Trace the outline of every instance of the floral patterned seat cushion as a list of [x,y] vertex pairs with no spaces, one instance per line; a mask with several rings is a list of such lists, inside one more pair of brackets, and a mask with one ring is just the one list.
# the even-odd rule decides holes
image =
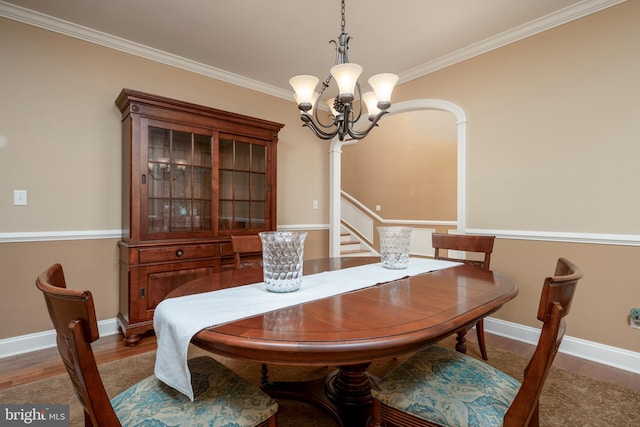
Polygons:
[[481,361],[455,351],[438,346],[432,346],[415,354],[393,370],[372,389],[372,396],[384,404],[432,423],[448,426],[501,426],[505,414],[515,397],[520,387],[520,382]]
[[154,376],[150,376],[111,399],[112,405],[122,425],[134,427],[188,426],[193,427],[203,426],[212,427],[254,427],[276,413],[278,406],[273,399],[253,385],[210,357],[198,357],[188,361],[195,398],[193,403],[188,397],[163,383]]

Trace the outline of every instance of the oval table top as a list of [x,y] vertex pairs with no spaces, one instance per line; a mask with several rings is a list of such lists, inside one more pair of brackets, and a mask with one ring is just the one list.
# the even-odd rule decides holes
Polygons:
[[[350,365],[398,356],[419,350],[466,326],[472,326],[480,319],[496,311],[505,303],[516,296],[518,291],[515,283],[501,274],[461,265],[377,285],[360,290],[286,308],[200,331],[192,340],[195,345],[220,355],[268,363],[295,365]],[[176,297],[262,281],[262,268],[225,271],[192,281],[174,290],[168,297]],[[381,261],[376,257],[348,257],[304,261],[304,274],[308,275],[324,271],[342,269]]]

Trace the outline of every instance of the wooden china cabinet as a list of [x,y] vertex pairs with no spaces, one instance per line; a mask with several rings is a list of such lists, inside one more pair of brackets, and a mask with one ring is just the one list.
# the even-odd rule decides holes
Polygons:
[[127,345],[135,345],[144,333],[152,329],[154,308],[172,290],[190,280],[233,267],[233,256],[229,236],[236,234],[255,234],[261,231],[274,230],[276,226],[276,145],[281,124],[125,89],[115,101],[122,114],[122,144],[123,149],[122,206],[123,239],[119,244],[120,272],[120,291],[118,324]]

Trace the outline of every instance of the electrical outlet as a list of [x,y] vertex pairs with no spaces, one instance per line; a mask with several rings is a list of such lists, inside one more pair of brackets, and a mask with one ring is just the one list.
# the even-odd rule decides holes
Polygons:
[[312,207],[313,205],[313,209],[318,209],[318,200],[313,200]]
[[632,308],[630,312],[630,326],[631,328],[640,329],[640,308]]

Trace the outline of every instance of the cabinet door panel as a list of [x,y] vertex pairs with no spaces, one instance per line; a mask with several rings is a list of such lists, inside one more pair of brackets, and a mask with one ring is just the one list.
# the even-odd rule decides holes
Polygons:
[[268,219],[270,219],[271,207],[268,200],[268,193],[273,175],[268,173],[267,145],[265,141],[243,137],[221,134],[219,143],[220,157],[218,180],[219,187],[218,222],[219,231],[230,230],[247,230],[260,231],[269,227]]
[[251,174],[248,172],[236,171],[234,175],[234,199],[239,200],[250,200],[250,186]]
[[251,163],[251,172],[266,173],[266,146],[258,145],[253,144],[252,148]]
[[266,210],[266,203],[264,202],[255,201],[251,203],[251,216],[250,214],[251,221],[248,228],[258,229],[262,229],[266,228],[265,222],[265,218],[264,214]]
[[172,181],[171,196],[174,198],[192,198],[192,184],[193,168],[190,166],[181,165],[177,165],[174,173],[172,177]]
[[260,201],[264,201],[266,198],[266,191],[267,185],[265,180],[266,176],[263,174],[251,174],[250,191],[250,195],[251,193],[250,199],[253,201],[257,200]]
[[169,264],[145,267],[139,269],[141,287],[140,292],[141,303],[139,306],[141,318],[151,319],[155,308],[166,296],[170,292],[185,283],[192,280],[212,274],[219,271],[219,260],[211,260],[204,262],[194,262],[174,264]]
[[178,124],[148,119],[141,119],[141,133],[143,140],[140,146],[141,163],[148,166],[148,170],[143,170],[140,212],[141,235],[146,239],[155,240],[174,238],[197,237],[197,233],[214,229],[213,219],[211,213],[214,200],[214,192],[212,179],[214,167],[215,131]]

